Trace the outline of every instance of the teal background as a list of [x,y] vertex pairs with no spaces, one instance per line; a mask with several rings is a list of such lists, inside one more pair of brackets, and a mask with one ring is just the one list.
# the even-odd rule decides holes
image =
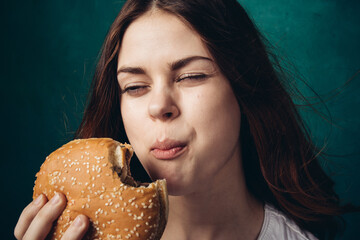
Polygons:
[[[8,0],[2,3],[1,12],[2,33],[1,38],[2,53],[1,64],[1,116],[0,125],[2,130],[1,147],[1,189],[5,189],[1,198],[1,239],[12,239],[14,226],[23,208],[31,201],[32,189],[36,173],[47,155],[58,147],[71,139],[81,119],[87,93],[100,47],[110,25],[121,8],[123,1],[111,1],[89,0],[66,1],[52,0],[12,1]],[[314,105],[331,117],[332,125],[311,111],[304,109],[303,116],[309,124],[314,138],[321,145],[326,144],[326,152],[333,155],[328,164],[338,192],[345,202],[351,201],[360,205],[360,160],[360,128],[360,77],[352,77],[360,68],[360,1],[354,0],[341,1],[337,0],[240,0],[266,37],[275,45],[277,53],[291,63],[306,82],[325,99],[325,104]],[[356,239],[360,232],[360,214],[350,214],[345,216],[349,226],[343,239]],[[299,80],[298,85],[306,97],[314,96],[313,92]],[[334,96],[334,91],[340,93]]]

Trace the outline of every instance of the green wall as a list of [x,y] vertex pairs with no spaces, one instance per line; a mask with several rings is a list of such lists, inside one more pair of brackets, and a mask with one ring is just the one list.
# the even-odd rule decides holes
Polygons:
[[[7,1],[3,3],[1,16],[2,32],[1,38],[3,54],[1,68],[1,122],[2,130],[1,147],[2,151],[1,168],[1,188],[6,190],[1,198],[3,210],[0,235],[2,239],[12,239],[12,232],[21,211],[31,199],[34,176],[47,155],[58,147],[71,139],[79,123],[98,52],[109,27],[124,1],[79,0],[75,1],[44,0],[20,1]],[[313,113],[304,110],[303,115],[310,124],[314,138],[320,145],[326,142],[328,153],[344,157],[330,157],[333,175],[337,183],[336,189],[345,201],[351,201],[360,204],[360,179],[358,173],[360,169],[360,131],[359,127],[360,123],[360,77],[353,78],[350,83],[345,84],[360,68],[360,0],[306,0],[300,1],[290,0],[240,0],[263,32],[277,48],[278,54],[292,63],[307,82],[325,99],[326,106],[332,118],[333,124],[328,123]],[[353,214],[346,216],[350,226],[345,234],[345,239],[352,239],[359,235],[360,216]],[[313,96],[312,91],[299,81],[299,88],[308,96]],[[334,97],[328,98],[335,88],[342,92]],[[325,111],[324,105],[316,105],[320,110]]]

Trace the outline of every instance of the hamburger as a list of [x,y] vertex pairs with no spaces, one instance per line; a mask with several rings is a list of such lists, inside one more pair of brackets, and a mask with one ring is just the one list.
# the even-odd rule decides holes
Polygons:
[[130,160],[133,154],[133,148],[128,144],[122,144],[110,138],[91,138],[74,140],[64,145],[49,155],[44,162],[36,175],[36,179],[33,194],[34,199],[43,193],[49,199],[53,197],[57,191],[66,195],[67,201],[66,208],[55,223],[47,239],[60,239],[79,213],[86,215],[90,221],[90,228],[83,239],[136,239],[140,240],[151,239],[160,239],[165,228],[168,215],[168,200],[166,184],[166,180],[160,180],[150,183],[141,183],[133,179],[130,170]]

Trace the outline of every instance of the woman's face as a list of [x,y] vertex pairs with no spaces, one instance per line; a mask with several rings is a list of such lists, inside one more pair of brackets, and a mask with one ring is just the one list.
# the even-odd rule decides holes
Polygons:
[[129,26],[124,35],[118,59],[118,81],[122,90],[121,101],[121,112],[127,136],[139,159],[150,176],[153,180],[165,178],[168,184],[169,194],[174,195],[188,194],[197,191],[212,178],[221,172],[230,161],[239,161],[240,108],[228,81],[219,70],[198,34],[185,25],[180,19],[173,15],[160,11],[154,11],[141,16]]

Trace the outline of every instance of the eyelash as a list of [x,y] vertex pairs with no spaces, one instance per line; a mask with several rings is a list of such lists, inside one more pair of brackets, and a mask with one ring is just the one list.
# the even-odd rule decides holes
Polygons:
[[[128,93],[132,95],[136,95],[140,91],[148,87],[147,85],[133,85],[135,86],[130,86],[125,88],[125,89],[121,91],[121,95],[122,94]],[[204,74],[186,74],[181,77],[177,79],[176,78],[176,82],[180,82],[187,79],[197,81],[197,80],[201,80],[206,78],[209,77],[208,75]]]
[[186,79],[195,80],[199,80],[204,79],[208,77],[208,75],[204,74],[185,74],[184,76],[179,78],[179,79],[176,80],[176,82],[178,82],[182,81]]
[[140,86],[130,86],[121,91],[121,94],[129,93],[133,95],[136,94],[143,89],[147,88],[149,86],[138,85]]

